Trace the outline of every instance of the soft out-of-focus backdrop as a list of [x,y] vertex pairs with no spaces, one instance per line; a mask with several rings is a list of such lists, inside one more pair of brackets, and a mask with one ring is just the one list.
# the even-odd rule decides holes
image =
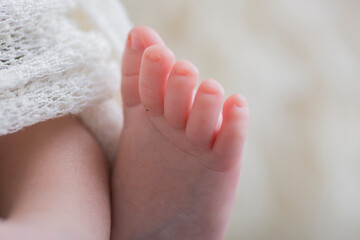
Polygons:
[[199,68],[202,79],[212,77],[223,83],[227,95],[237,92],[243,93],[248,99],[251,109],[251,123],[239,191],[227,239],[263,240],[343,239],[360,240],[360,26],[360,1],[352,0],[154,0],[122,0],[134,24],[144,24],[155,28],[174,51],[178,58],[192,60]]

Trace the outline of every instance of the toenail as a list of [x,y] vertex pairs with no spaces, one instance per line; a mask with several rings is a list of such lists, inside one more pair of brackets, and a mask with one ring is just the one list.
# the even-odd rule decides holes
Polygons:
[[129,40],[130,46],[132,50],[141,50],[145,48],[145,45],[136,34],[132,32],[132,33],[129,34]]
[[234,104],[235,107],[240,108],[246,107],[245,106],[245,104],[241,103],[243,102],[238,101],[237,100]]
[[184,76],[188,75],[188,70],[185,68],[183,68],[179,67],[175,69],[175,74],[177,75]]
[[238,108],[243,108],[248,106],[248,105],[245,99],[244,98],[244,97],[238,95],[238,99],[234,102],[234,106]]
[[217,94],[218,92],[217,85],[215,83],[209,82],[208,83],[203,85],[203,89],[205,93],[212,94]]
[[146,57],[151,60],[156,62],[160,61],[161,58],[159,53],[157,53],[153,51],[149,51],[146,53]]

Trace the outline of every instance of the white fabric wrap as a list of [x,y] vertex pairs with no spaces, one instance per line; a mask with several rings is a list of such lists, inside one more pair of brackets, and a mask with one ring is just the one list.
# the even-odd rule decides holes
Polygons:
[[0,135],[12,133],[39,122],[69,114],[78,115],[93,133],[101,144],[109,159],[114,159],[116,152],[117,144],[122,125],[122,116],[120,108],[114,99],[114,94],[118,92],[120,80],[120,61],[127,34],[132,26],[121,4],[116,0],[0,0]]

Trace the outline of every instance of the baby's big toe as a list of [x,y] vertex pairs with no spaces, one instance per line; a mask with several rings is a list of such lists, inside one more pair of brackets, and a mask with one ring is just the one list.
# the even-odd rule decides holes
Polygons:
[[146,26],[138,26],[133,28],[129,34],[124,53],[122,63],[122,94],[124,105],[130,107],[135,105],[140,104],[139,87],[139,77],[142,59],[144,51],[149,47],[155,45],[166,45],[161,38],[156,32],[156,31]]
[[174,55],[171,50],[164,46],[160,45],[155,45],[146,49],[143,57],[142,62],[140,73],[139,88],[141,101],[144,107],[148,112],[150,116],[158,116],[162,114],[164,110],[164,100],[165,90],[169,74],[174,64]]

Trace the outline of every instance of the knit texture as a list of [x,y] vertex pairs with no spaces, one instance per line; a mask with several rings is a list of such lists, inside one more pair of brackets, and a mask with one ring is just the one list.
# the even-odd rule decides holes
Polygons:
[[[115,157],[117,139],[121,129],[121,116],[119,107],[111,100],[115,92],[119,89],[120,75],[120,60],[127,33],[131,25],[121,5],[115,0],[0,0],[0,135],[12,133],[39,122],[69,114],[78,114],[99,140],[110,159]],[[106,130],[112,127],[112,131]]]

